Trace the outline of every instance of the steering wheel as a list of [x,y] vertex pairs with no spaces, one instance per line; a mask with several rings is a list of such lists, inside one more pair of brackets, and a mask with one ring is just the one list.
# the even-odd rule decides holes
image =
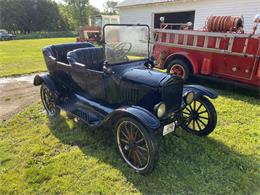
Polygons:
[[128,54],[132,47],[132,44],[129,42],[120,42],[122,43],[118,43],[113,49],[113,52],[115,56],[123,58]]

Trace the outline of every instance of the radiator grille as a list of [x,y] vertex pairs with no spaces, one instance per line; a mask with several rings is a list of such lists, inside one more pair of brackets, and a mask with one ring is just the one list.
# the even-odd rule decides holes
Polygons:
[[182,80],[175,77],[174,77],[164,85],[162,91],[162,98],[163,102],[165,102],[167,109],[168,110],[172,110],[170,111],[176,110],[181,107],[182,98],[183,82]]

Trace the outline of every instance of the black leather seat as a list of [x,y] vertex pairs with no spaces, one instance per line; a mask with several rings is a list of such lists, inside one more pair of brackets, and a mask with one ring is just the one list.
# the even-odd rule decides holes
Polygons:
[[44,48],[43,51],[44,56],[47,61],[51,58],[51,60],[53,60],[61,62],[68,64],[67,55],[68,52],[79,48],[84,48],[93,47],[95,46],[90,43],[70,43],[66,44],[62,44],[52,45]]
[[73,51],[72,51],[67,54],[67,58],[70,64],[73,65],[78,65],[86,67],[88,69],[99,71],[102,71],[103,69],[103,65],[105,58],[105,56],[103,48],[90,47],[88,48],[77,49]]

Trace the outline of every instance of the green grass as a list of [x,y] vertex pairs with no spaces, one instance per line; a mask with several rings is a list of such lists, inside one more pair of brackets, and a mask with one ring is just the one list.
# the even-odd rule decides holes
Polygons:
[[29,73],[44,71],[46,70],[46,68],[42,54],[42,47],[53,44],[62,43],[75,42],[76,38],[50,38],[48,39],[40,39],[24,40],[4,41],[0,41],[0,77],[7,76],[15,75],[19,75]]
[[179,138],[171,134],[159,140],[160,146],[160,158],[158,166],[153,173],[147,176],[141,176],[133,172],[121,159],[116,150],[111,130],[104,127],[99,129],[92,129],[83,124],[67,119],[64,114],[57,120],[49,120],[46,116],[40,103],[32,106],[8,121],[0,125],[0,194],[27,194],[31,193],[44,194],[59,194],[118,193],[122,194],[129,193],[142,193],[149,194],[162,193],[185,194],[260,194],[260,173],[259,168],[260,158],[260,107],[259,100],[253,97],[218,89],[220,97],[213,101],[218,113],[218,122],[216,130],[209,136],[205,138],[193,137],[180,129],[176,132]]

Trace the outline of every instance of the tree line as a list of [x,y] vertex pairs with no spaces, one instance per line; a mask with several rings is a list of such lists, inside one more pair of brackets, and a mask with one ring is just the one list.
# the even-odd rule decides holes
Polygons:
[[97,8],[89,4],[89,0],[64,0],[60,3],[57,3],[53,0],[0,0],[0,29],[5,29],[13,33],[27,34],[33,32],[47,32],[58,31],[77,30],[81,26],[88,25],[89,21],[89,18],[101,14],[116,14],[115,5],[116,7],[117,2],[112,0],[108,0],[105,4],[105,13],[101,13]]

